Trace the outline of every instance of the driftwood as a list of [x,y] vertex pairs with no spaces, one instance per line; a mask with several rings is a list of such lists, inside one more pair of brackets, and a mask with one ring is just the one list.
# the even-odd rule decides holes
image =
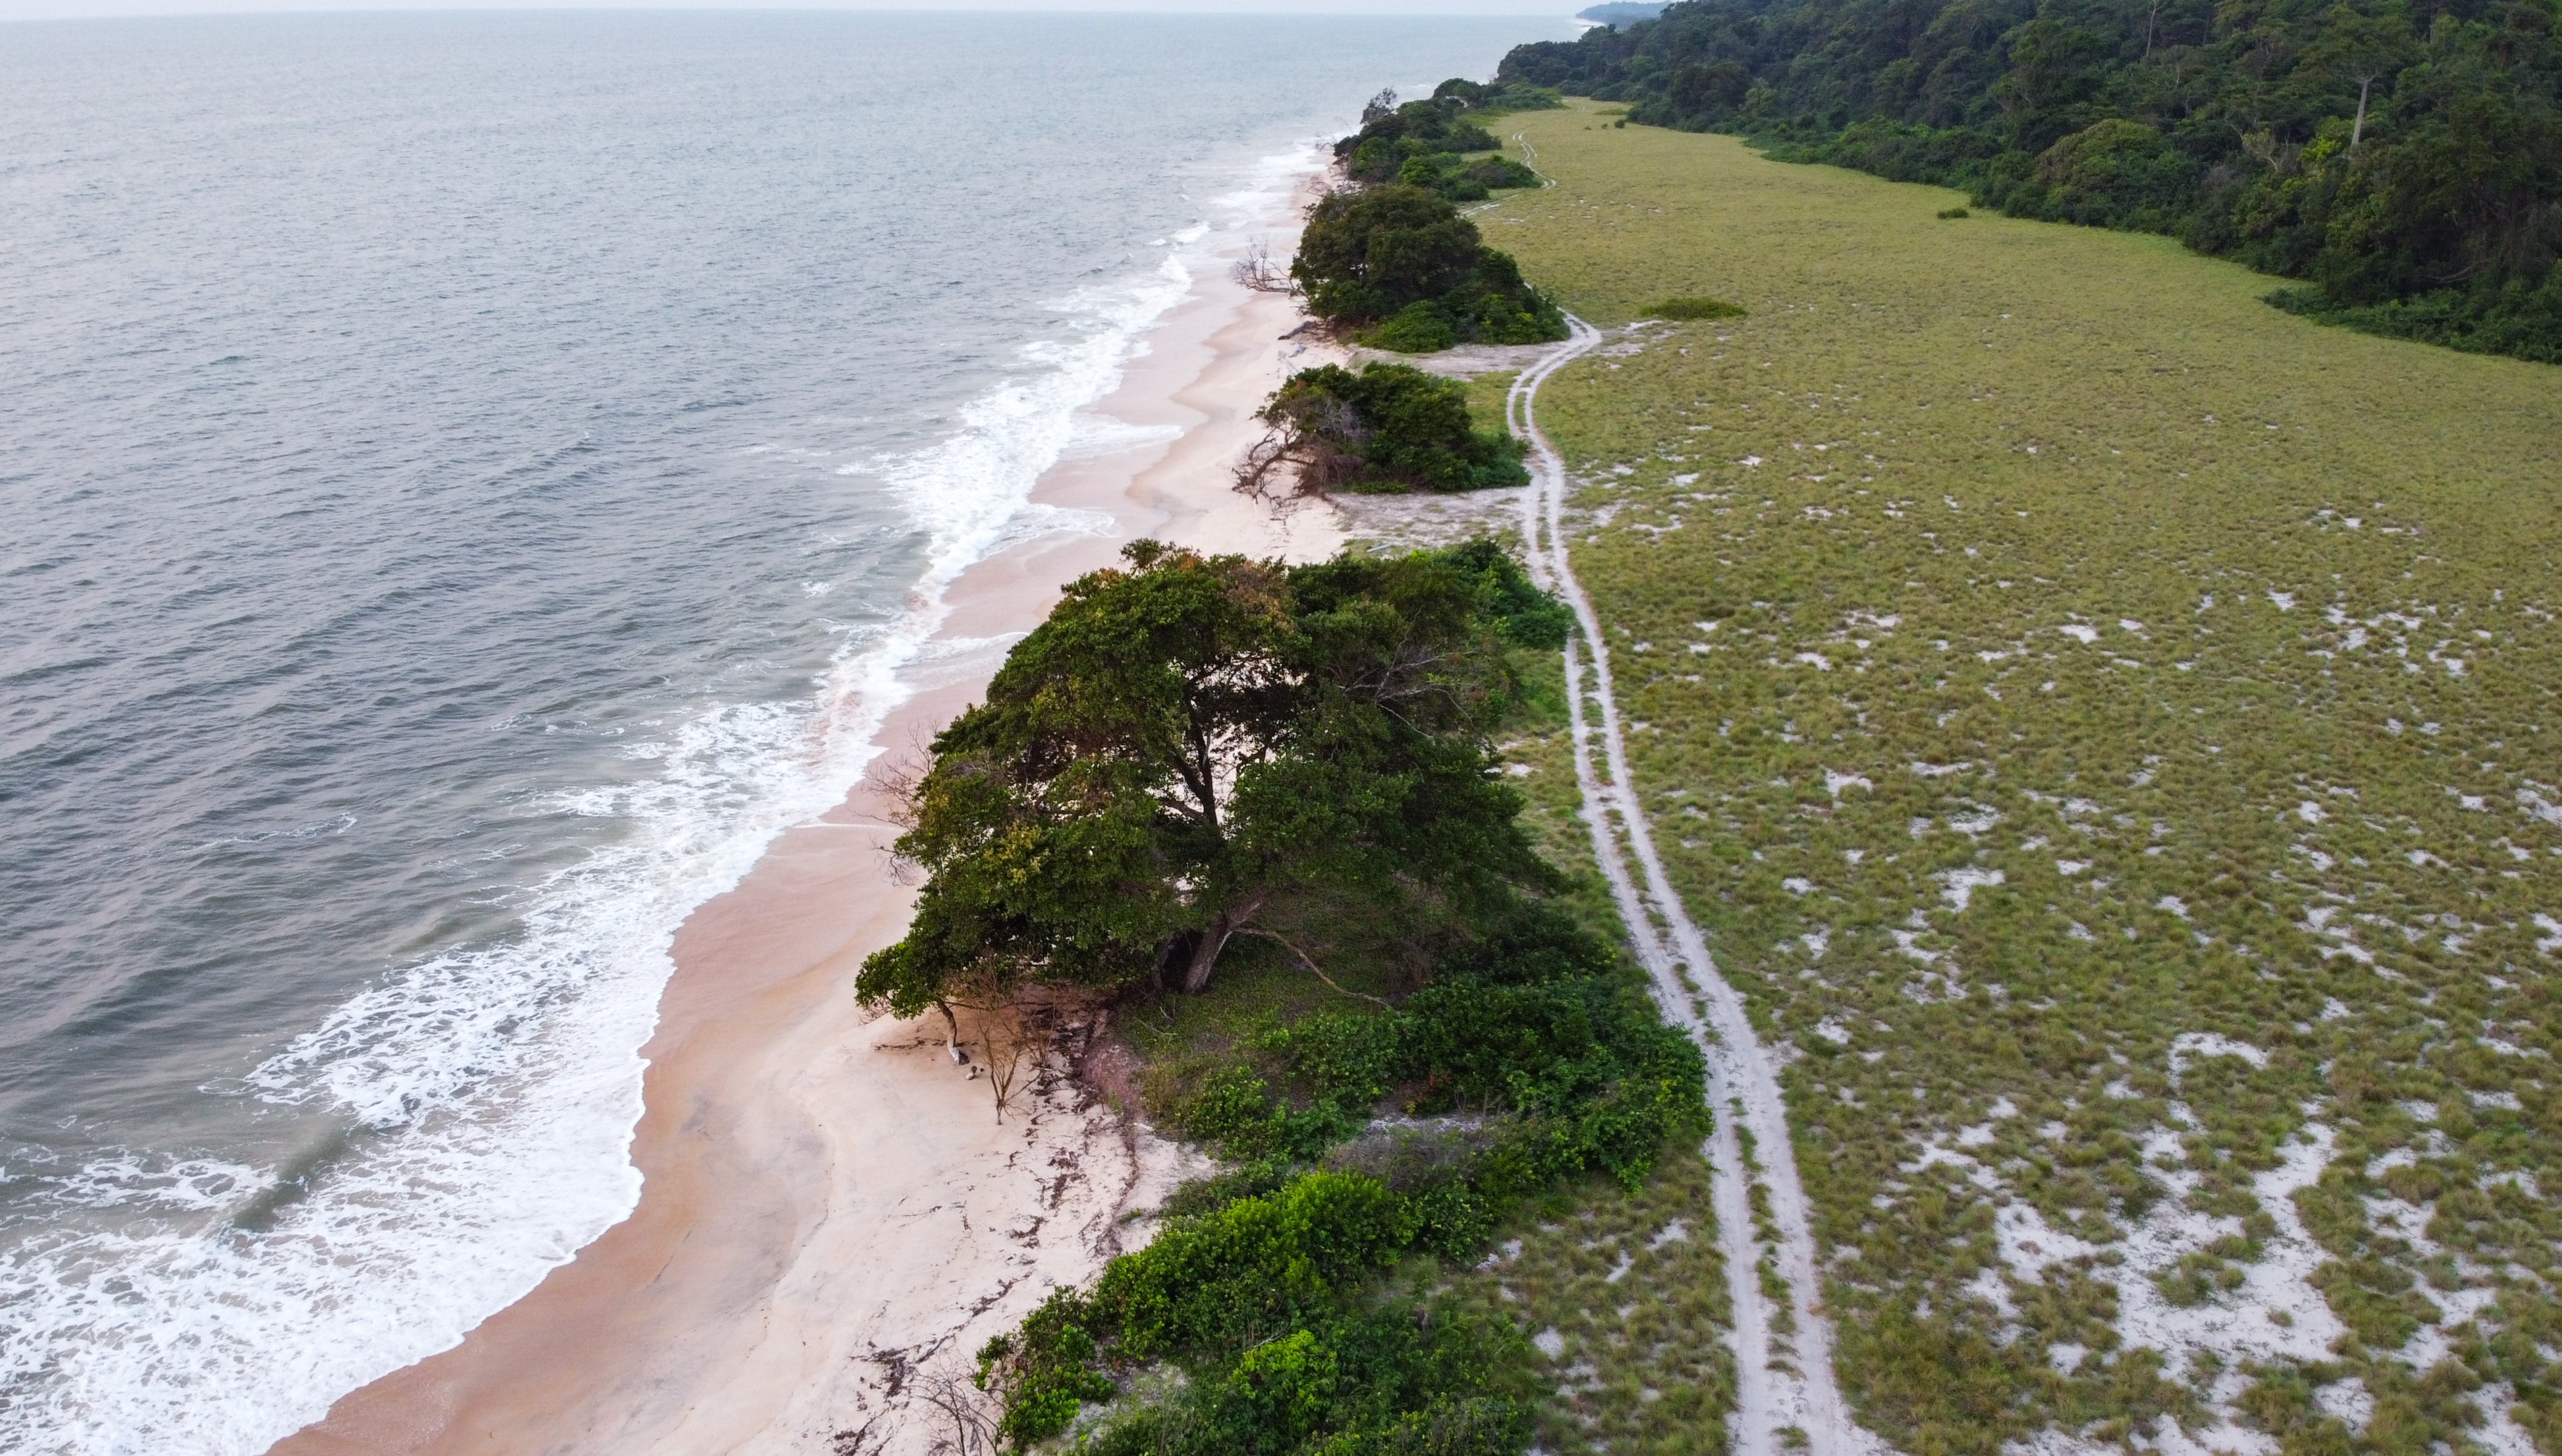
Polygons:
[[1230,273],[1232,279],[1252,291],[1276,294],[1292,294],[1299,290],[1287,268],[1272,257],[1266,240],[1256,239],[1251,244],[1245,257],[1232,266]]

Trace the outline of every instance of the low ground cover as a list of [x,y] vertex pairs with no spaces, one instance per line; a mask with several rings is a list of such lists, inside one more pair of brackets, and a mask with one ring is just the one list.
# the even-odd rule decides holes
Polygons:
[[1902,1450],[1990,1453],[2011,1440],[2133,1442],[2175,1424],[2220,1450],[2427,1452],[2437,1445],[2561,1452],[2561,1100],[2553,972],[2562,925],[2562,761],[2544,723],[2561,688],[2562,397],[2545,369],[2323,329],[2262,305],[2265,279],[2156,240],[1991,218],[1937,222],[1952,194],[1757,158],[1730,139],[1611,126],[1584,107],[1512,118],[1557,187],[1509,198],[1477,221],[1571,309],[1616,328],[1668,296],[1730,299],[1747,316],[1642,324],[1548,384],[1540,417],[1577,473],[1574,560],[1610,632],[1634,768],[1676,882],[1787,1067],[1798,1160],[1818,1208],[1845,1377],[1864,1418]]

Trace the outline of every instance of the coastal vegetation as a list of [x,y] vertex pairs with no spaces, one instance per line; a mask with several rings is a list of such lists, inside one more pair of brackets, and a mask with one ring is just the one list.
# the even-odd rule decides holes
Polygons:
[[[1083,578],[992,682],[988,701],[937,739],[900,851],[928,874],[910,937],[865,963],[861,995],[911,1014],[951,996],[1062,990],[1154,1007],[1132,1015],[1157,1119],[1217,1156],[1219,1176],[1183,1190],[1154,1242],[1113,1262],[1090,1290],[1060,1290],[1016,1331],[981,1352],[981,1381],[1005,1402],[1001,1434],[1019,1448],[1077,1427],[1080,1449],[1114,1452],[1520,1452],[1541,1419],[1531,1336],[1469,1269],[1499,1230],[1594,1181],[1647,1236],[1663,1234],[1655,1176],[1668,1139],[1704,1126],[1700,1060],[1593,922],[1589,888],[1542,857],[1488,734],[1556,712],[1537,681],[1570,620],[1491,541],[1434,551],[1344,558],[1296,568],[1134,545],[1127,568]],[[1700,1265],[1705,1249],[1662,1253],[1666,1265]],[[1674,1293],[1679,1319],[1701,1319],[1695,1297]]]
[[1555,304],[1526,281],[1512,257],[1485,246],[1477,226],[1435,191],[1399,182],[1328,194],[1311,211],[1289,273],[1313,316],[1369,331],[1364,340],[1402,352],[1433,352],[1459,342],[1530,343],[1563,338],[1566,326]]
[[1366,106],[1362,129],[1335,142],[1334,154],[1350,179],[1361,184],[1402,183],[1425,188],[1453,201],[1483,201],[1495,190],[1538,185],[1538,175],[1522,163],[1502,156],[1500,141],[1481,123],[1511,110],[1551,108],[1560,104],[1555,93],[1534,88],[1489,89],[1461,78],[1443,82],[1431,97],[1399,104],[1392,91],[1382,91]]
[[1516,795],[1488,775],[1486,734],[1516,696],[1506,648],[1562,639],[1557,613],[1503,552],[1486,547],[1290,567],[1136,542],[1124,550],[1128,565],[1071,582],[1051,616],[1010,651],[986,698],[936,736],[895,852],[927,877],[908,936],[866,959],[856,983],[861,998],[910,1016],[964,993],[984,1001],[1033,983],[1112,989],[1143,975],[1200,993],[1234,934],[1322,902],[1422,923],[1469,918],[1556,879],[1515,825]]
[[1506,433],[1475,428],[1465,385],[1400,364],[1373,361],[1357,372],[1332,364],[1297,373],[1269,398],[1257,416],[1270,430],[1237,468],[1238,489],[1266,498],[1322,496],[1335,492],[1459,491],[1526,484],[1522,445]]
[[2562,350],[2562,11],[2553,0],[2363,0],[2355,5],[2068,0],[1866,0],[1845,6],[1804,0],[1686,0],[1652,19],[1515,49],[1499,79],[1621,103],[1639,124],[1740,133],[1781,159],[1829,163],[1967,191],[1974,206],[2025,217],[2162,234],[2301,283],[2271,298],[2289,310],[2375,332],[2557,363]]
[[[1611,646],[1632,771],[1675,887],[1775,1049],[1822,1251],[1841,1373],[1861,1419],[1900,1451],[1992,1455],[2013,1442],[2162,1443],[2378,1456],[2562,1447],[2562,1109],[2553,963],[2562,950],[2562,803],[2543,736],[2557,689],[2562,404],[2542,367],[2319,328],[2260,303],[2266,280],[2158,238],[1984,217],[1940,226],[1948,193],[1764,159],[1732,137],[1614,126],[1588,104],[1520,121],[1554,186],[1498,205],[1507,246],[1613,340],[1544,386],[1539,417],[1578,479],[1565,534]],[[1635,323],[1658,300],[1708,294],[1740,304],[1743,316]]]

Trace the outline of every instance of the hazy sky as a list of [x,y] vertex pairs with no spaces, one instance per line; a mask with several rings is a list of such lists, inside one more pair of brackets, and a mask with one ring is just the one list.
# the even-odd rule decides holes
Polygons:
[[903,0],[899,3],[831,0],[546,0],[532,5],[513,0],[0,0],[0,20],[52,19],[141,15],[302,11],[599,8],[751,9],[838,9],[1049,11],[1173,11],[1206,13],[1334,13],[1567,16],[1591,0]]

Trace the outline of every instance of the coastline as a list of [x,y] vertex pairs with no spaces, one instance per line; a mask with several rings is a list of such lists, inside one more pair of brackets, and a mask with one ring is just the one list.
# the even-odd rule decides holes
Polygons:
[[[1180,1175],[1178,1153],[1056,1071],[1043,1070],[1000,1125],[986,1085],[952,1065],[940,1026],[868,1016],[852,1000],[860,958],[903,933],[913,894],[888,875],[889,803],[874,777],[824,816],[780,834],[739,887],[696,910],[674,938],[675,972],[661,995],[631,1156],[644,1183],[635,1211],[454,1347],[342,1396],[323,1419],[271,1448],[281,1456],[504,1450],[685,1452],[829,1449],[866,1455],[928,1450],[953,1419],[935,1403],[965,1396],[977,1346],[1146,1233],[1123,1216],[1151,1205]],[[1064,457],[1041,476],[1031,503],[1112,522],[1108,530],[1040,537],[972,565],[947,593],[948,615],[877,737],[891,774],[978,694],[1013,637],[1038,623],[1067,579],[1112,562],[1122,542],[1148,535],[1206,550],[1307,559],[1329,555],[1344,537],[1331,512],[1302,511],[1282,522],[1228,488],[1227,467],[1257,434],[1251,412],[1300,358],[1290,299],[1248,292],[1224,273],[1253,228],[1239,228],[1181,303],[1144,334],[1116,389],[1084,410],[1130,427],[1141,445]],[[1313,172],[1260,230],[1284,243]]]

